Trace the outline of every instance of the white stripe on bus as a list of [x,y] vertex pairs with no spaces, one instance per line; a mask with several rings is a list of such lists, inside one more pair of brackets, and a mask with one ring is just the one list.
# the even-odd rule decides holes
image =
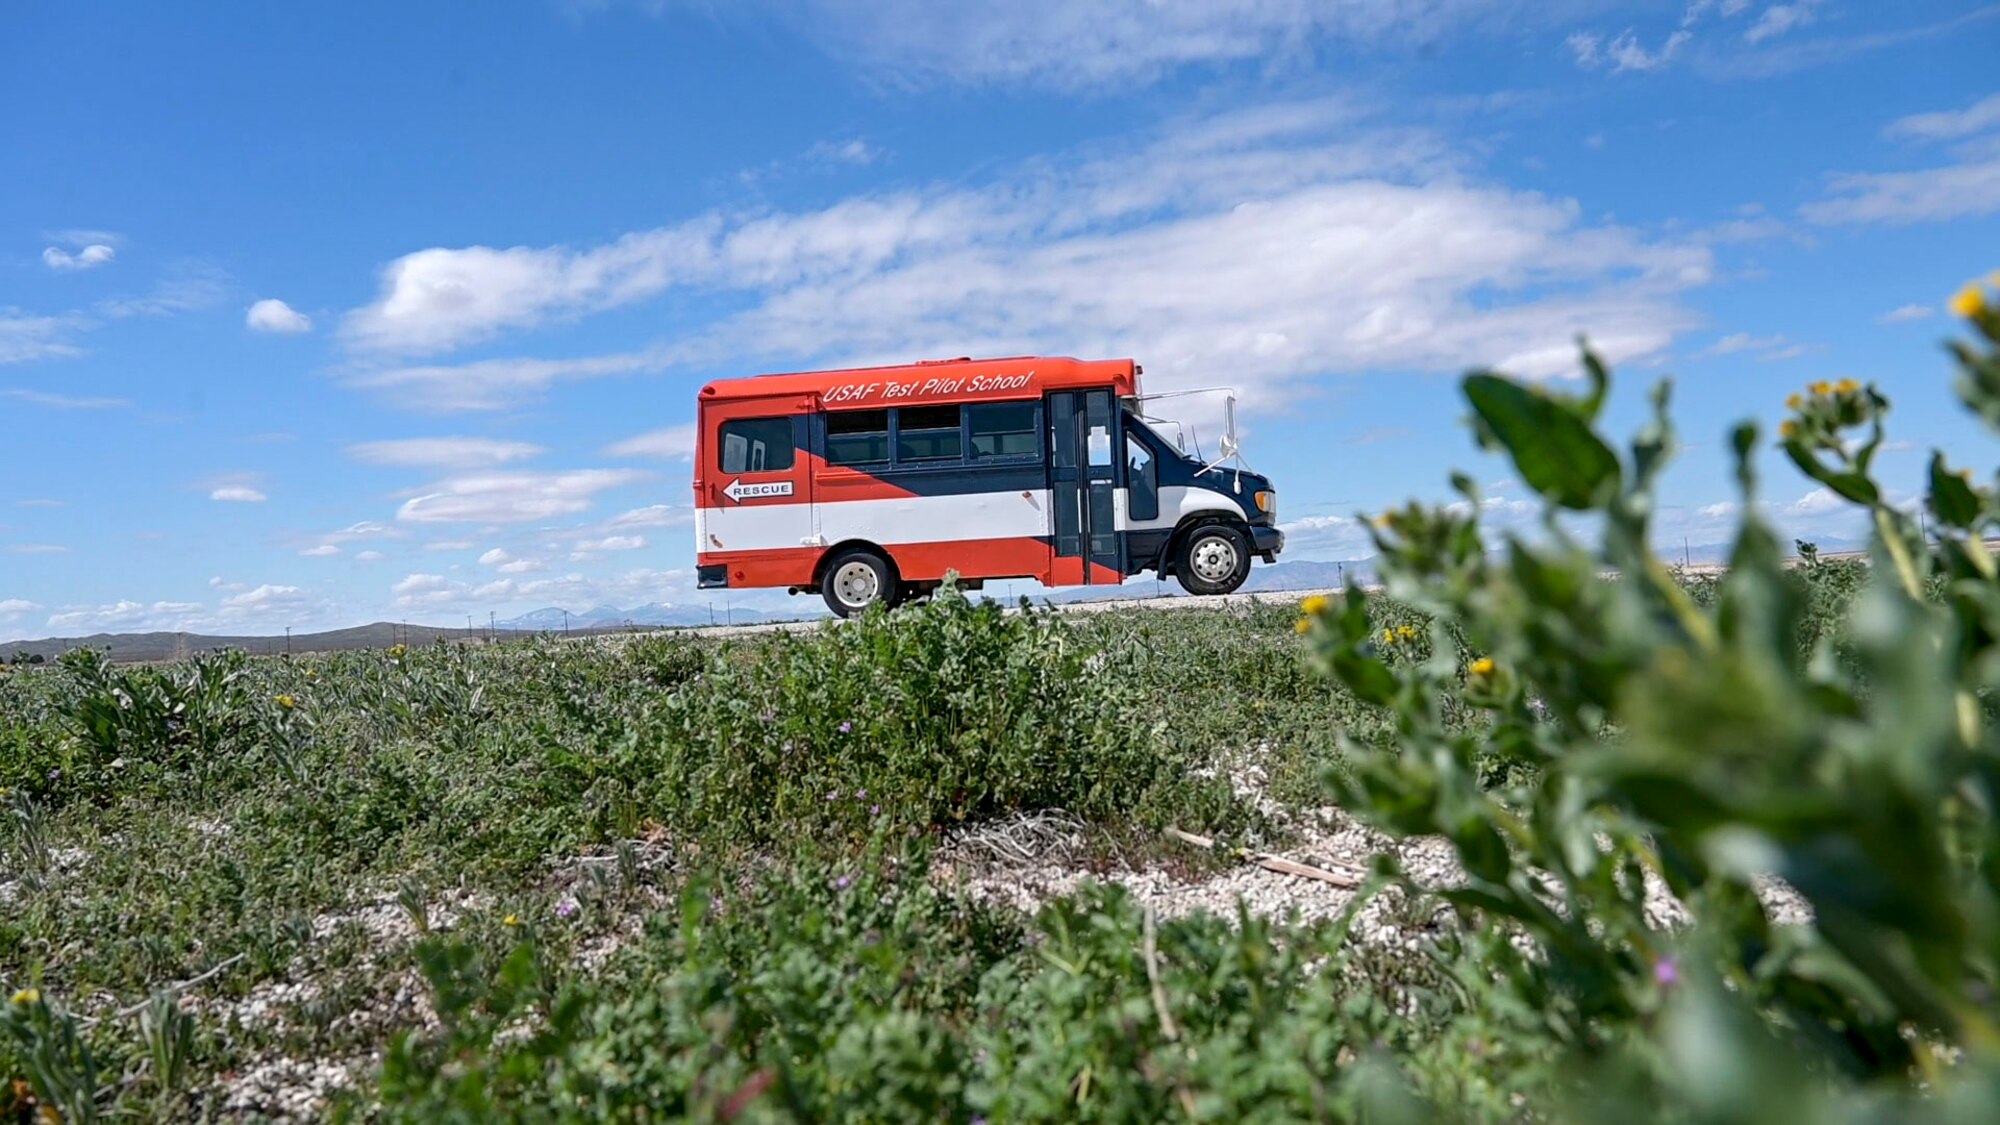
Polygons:
[[[696,509],[696,536],[698,552],[784,549],[861,540],[884,546],[1013,538],[1047,537],[1053,534],[1052,493],[1044,488],[1027,495],[1014,491],[827,502],[731,505]],[[1168,486],[1160,490],[1159,516],[1149,520],[1128,520],[1125,490],[1119,489],[1115,505],[1117,530],[1173,527],[1182,517],[1204,511],[1241,512],[1230,497],[1208,489]]]

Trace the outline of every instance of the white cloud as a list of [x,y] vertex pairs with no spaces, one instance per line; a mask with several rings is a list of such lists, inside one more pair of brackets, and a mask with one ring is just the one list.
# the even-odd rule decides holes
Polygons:
[[[346,378],[347,385],[380,393],[405,408],[433,412],[490,411],[506,408],[542,393],[558,382],[666,370],[675,360],[674,353],[666,348],[638,352],[561,360],[502,358],[457,365],[420,365],[368,371]],[[532,321],[533,310],[524,307],[515,323]],[[437,334],[447,336],[451,333],[441,328]]]
[[533,457],[546,451],[543,447],[526,442],[470,437],[436,437],[377,441],[352,445],[347,448],[348,455],[366,463],[391,466],[466,469],[493,467]]
[[1596,69],[1608,65],[1615,72],[1647,72],[1663,68],[1675,58],[1693,37],[1687,30],[1677,30],[1669,35],[1657,50],[1648,50],[1633,32],[1628,30],[1608,41],[1593,33],[1575,33],[1565,41],[1579,65],[1587,69]]
[[254,488],[239,486],[218,487],[210,492],[210,500],[225,502],[262,502],[268,499],[266,494]]
[[497,547],[488,550],[480,556],[478,560],[482,565],[495,566],[512,561],[513,556],[503,549]]
[[691,423],[654,430],[613,444],[604,451],[611,456],[641,456],[686,461],[693,455],[696,438],[696,427]]
[[691,508],[664,504],[658,504],[626,511],[608,521],[607,528],[669,527],[693,523],[693,513]]
[[1790,515],[1818,515],[1850,508],[1850,503],[1827,488],[1821,487],[1808,492],[1789,505],[1786,510]]
[[1699,354],[1706,355],[1726,355],[1748,350],[1758,350],[1781,346],[1786,342],[1784,336],[1757,337],[1745,332],[1740,332],[1725,336]]
[[463,594],[463,587],[450,581],[441,575],[418,573],[406,576],[391,587],[397,605],[406,608],[415,608],[448,604],[458,600]]
[[331,544],[324,544],[306,549],[297,552],[304,557],[329,557],[336,556],[342,553],[342,549],[338,546]]
[[269,298],[257,301],[248,308],[246,315],[246,326],[253,331],[273,333],[301,333],[310,331],[312,324],[310,317],[295,310],[282,300]]
[[540,572],[546,569],[546,565],[542,562],[534,559],[520,558],[506,562],[498,566],[498,572],[505,574],[519,574]]
[[408,499],[398,511],[398,519],[410,522],[455,522],[510,523],[534,521],[588,510],[596,493],[647,480],[651,474],[633,470],[577,470],[561,472],[500,472],[453,477],[430,486]]
[[29,315],[16,308],[0,307],[0,364],[25,363],[44,359],[73,357],[82,354],[81,349],[67,342],[65,337],[78,326],[77,318]]
[[46,248],[42,254],[43,261],[51,269],[61,271],[78,271],[90,269],[111,262],[115,257],[115,251],[111,246],[100,243],[93,243],[82,248],[74,254],[53,246]]
[[381,560],[385,557],[382,552],[374,550],[365,550],[357,553],[354,557],[358,562],[372,562]]
[[121,600],[112,604],[93,607],[74,607],[51,615],[47,623],[49,629],[64,632],[182,631],[191,629],[201,618],[206,607],[198,603],[159,601],[149,603]]
[[352,381],[439,407],[497,408],[560,380],[655,369],[726,356],[732,363],[841,365],[977,354],[1131,355],[1145,364],[1152,391],[1207,383],[1226,370],[1246,413],[1287,399],[1286,385],[1333,374],[1380,370],[1450,370],[1497,361],[1526,377],[1577,373],[1574,336],[1585,331],[1612,364],[1654,358],[1694,320],[1678,296],[1712,276],[1712,249],[1696,240],[1655,241],[1630,228],[1584,223],[1578,203],[1480,183],[1448,140],[1420,131],[1377,127],[1346,100],[1282,104],[1173,122],[1151,140],[1012,169],[979,189],[952,184],[847,200],[820,211],[726,218],[717,214],[588,249],[424,250],[393,267],[383,297],[351,318],[359,343],[437,347],[658,294],[675,285],[739,290],[753,298],[743,312],[657,348],[589,359],[489,361],[363,374]]
[[1878,318],[1882,323],[1899,323],[1925,319],[1935,315],[1936,310],[1929,306],[1917,304],[1908,304],[1891,311]]
[[0,546],[0,554],[27,555],[41,555],[69,553],[71,549],[66,546],[50,544],[31,543]]
[[222,599],[221,608],[223,618],[253,617],[283,613],[299,614],[317,608],[317,599],[295,586],[264,584],[250,590]]
[[105,397],[76,397],[25,389],[0,389],[0,396],[34,405],[55,409],[72,410],[95,410],[128,408],[133,405],[129,400]]
[[[1516,27],[1541,9],[1501,0],[1204,0],[1200,3],[1161,3],[1156,0],[1016,0],[1003,4],[955,4],[921,0],[766,0],[724,6],[739,16],[769,15],[789,21],[796,31],[832,55],[864,69],[873,81],[890,84],[987,84],[1073,92],[1152,81],[1183,67],[1263,60],[1263,67],[1311,63],[1313,47],[1329,42],[1378,52],[1404,43],[1420,47],[1444,33],[1502,29],[1510,17]],[[664,9],[691,7],[694,0],[667,0]]]
[[627,535],[623,536],[610,536],[595,540],[580,540],[575,545],[575,550],[582,552],[597,552],[642,549],[647,546],[647,540],[642,536]]
[[2000,128],[2000,94],[1992,94],[1961,110],[1942,111],[1910,115],[1892,122],[1884,131],[1887,137],[1935,141],[1957,139]]
[[826,164],[837,164],[860,167],[874,163],[882,155],[879,149],[858,138],[841,141],[820,141],[807,150],[806,157],[808,161]]
[[1888,135],[1930,142],[1957,140],[1954,163],[1919,170],[1881,173],[1841,172],[1828,177],[1828,196],[1800,207],[1800,215],[1809,221],[1824,224],[1879,224],[1898,225],[2000,214],[2000,95],[1992,95],[1964,109],[1914,115],[1898,119],[1886,128]]
[[1821,224],[1854,224],[1875,223],[1896,225],[1977,217],[2000,212],[2000,157],[1910,172],[1882,173],[1843,173],[1830,176],[1830,197],[1804,205],[1800,210],[1804,219]]
[[98,315],[112,319],[121,319],[139,316],[165,316],[208,308],[220,302],[227,294],[227,275],[214,269],[192,269],[158,283],[151,292],[143,296],[106,299],[92,306]]
[[0,599],[0,617],[13,618],[42,608],[39,604],[22,599],[14,598]]
[[1821,5],[1822,0],[1795,0],[1791,3],[1773,4],[1766,8],[1758,19],[1744,34],[1745,41],[1756,43],[1785,34],[1815,21],[1816,11]]

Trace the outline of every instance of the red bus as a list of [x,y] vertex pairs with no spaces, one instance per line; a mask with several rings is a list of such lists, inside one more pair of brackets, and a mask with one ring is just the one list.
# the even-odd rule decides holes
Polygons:
[[[1064,357],[1025,356],[755,376],[711,382],[698,392],[694,479],[698,580],[702,588],[784,588],[794,594],[816,592],[842,617],[929,593],[951,572],[970,590],[989,580],[1026,577],[1050,586],[1115,585],[1145,570],[1176,578],[1191,594],[1223,594],[1242,586],[1254,558],[1273,563],[1283,544],[1271,482],[1242,468],[1200,463],[1161,435],[1141,412],[1140,367],[1129,359],[1085,361]],[[1224,439],[1224,456],[1233,455],[1233,432]]]

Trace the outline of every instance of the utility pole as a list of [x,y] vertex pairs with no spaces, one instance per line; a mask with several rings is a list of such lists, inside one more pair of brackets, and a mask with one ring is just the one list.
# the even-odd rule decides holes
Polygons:
[[290,656],[292,651],[291,644],[291,626],[287,625],[285,628],[286,640],[286,654]]
[[493,641],[497,639],[497,628],[495,622],[495,615],[493,611],[489,610],[489,642]]
[[567,636],[569,632],[569,624],[567,611],[563,610],[563,625],[564,635]]

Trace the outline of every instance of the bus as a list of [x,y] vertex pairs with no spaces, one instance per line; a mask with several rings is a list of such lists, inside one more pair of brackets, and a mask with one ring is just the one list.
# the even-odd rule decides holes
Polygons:
[[926,596],[951,575],[962,588],[977,589],[992,579],[1034,579],[1046,586],[1114,586],[1148,570],[1196,595],[1228,594],[1246,582],[1253,559],[1273,563],[1284,545],[1271,481],[1244,468],[1234,446],[1232,394],[1220,458],[1207,464],[1185,452],[1185,437],[1170,442],[1142,409],[1141,366],[1129,359],[1085,361],[1067,357],[1022,356],[919,361],[904,365],[761,375],[710,382],[698,391],[693,481],[698,586],[707,589],[783,588],[792,594],[816,593],[842,618]]

